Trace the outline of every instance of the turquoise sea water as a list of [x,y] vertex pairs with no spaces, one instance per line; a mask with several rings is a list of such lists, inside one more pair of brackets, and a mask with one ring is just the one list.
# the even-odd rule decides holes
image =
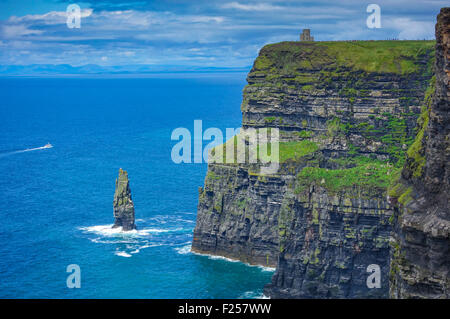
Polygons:
[[[193,120],[203,119],[203,127],[238,128],[241,122],[240,104],[245,80],[245,73],[196,75],[158,76],[151,78],[0,78],[0,243],[0,298],[253,298],[261,296],[263,286],[270,281],[271,271],[221,259],[189,253],[195,221],[199,186],[203,185],[207,164],[174,164],[169,154],[175,142],[170,139],[171,131],[179,126],[193,130]],[[115,179],[120,167],[128,171],[136,213],[138,232],[125,234],[111,233],[108,226],[113,223],[112,206]],[[78,264],[81,269],[81,289],[69,289],[66,285],[68,264]],[[53,145],[51,149],[23,151],[42,146],[49,142]]]

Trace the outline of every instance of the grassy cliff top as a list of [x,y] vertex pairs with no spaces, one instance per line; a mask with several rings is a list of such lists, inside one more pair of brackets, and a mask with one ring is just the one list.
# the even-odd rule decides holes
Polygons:
[[382,73],[406,74],[422,72],[432,72],[432,61],[434,54],[435,41],[409,41],[388,40],[384,41],[365,41],[337,42],[333,41],[317,42],[283,42],[267,45],[261,49],[260,53],[254,64],[252,72],[261,71],[267,73],[285,74],[287,75],[294,74],[300,70],[318,70],[344,68],[359,71]]

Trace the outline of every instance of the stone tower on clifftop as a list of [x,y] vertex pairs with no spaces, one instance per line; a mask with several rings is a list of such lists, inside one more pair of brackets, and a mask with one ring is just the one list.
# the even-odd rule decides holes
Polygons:
[[115,220],[114,223],[113,228],[122,227],[122,231],[128,231],[136,229],[135,222],[135,218],[134,205],[131,196],[131,191],[129,185],[128,175],[126,171],[125,171],[120,168],[119,171],[119,176],[116,180],[114,198],[113,202],[114,216]]
[[302,33],[300,35],[300,41],[314,41],[314,36],[313,38],[310,34],[310,29],[303,29]]

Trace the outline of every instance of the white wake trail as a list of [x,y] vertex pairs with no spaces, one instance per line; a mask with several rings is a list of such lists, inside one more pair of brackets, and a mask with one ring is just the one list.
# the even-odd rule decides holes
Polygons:
[[1,154],[0,153],[0,157],[3,157],[15,154],[27,152],[39,150],[49,149],[50,148],[54,148],[52,147],[54,146],[49,143],[47,143],[47,144],[41,147],[31,148],[20,150],[8,152]]

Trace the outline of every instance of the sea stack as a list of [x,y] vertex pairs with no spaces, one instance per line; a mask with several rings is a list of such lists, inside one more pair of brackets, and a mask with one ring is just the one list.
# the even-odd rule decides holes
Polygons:
[[119,168],[119,176],[116,180],[115,191],[113,203],[114,215],[115,220],[114,223],[113,228],[122,227],[122,231],[128,231],[136,229],[135,222],[135,218],[134,205],[131,196],[131,192],[129,184],[128,175],[126,171]]

